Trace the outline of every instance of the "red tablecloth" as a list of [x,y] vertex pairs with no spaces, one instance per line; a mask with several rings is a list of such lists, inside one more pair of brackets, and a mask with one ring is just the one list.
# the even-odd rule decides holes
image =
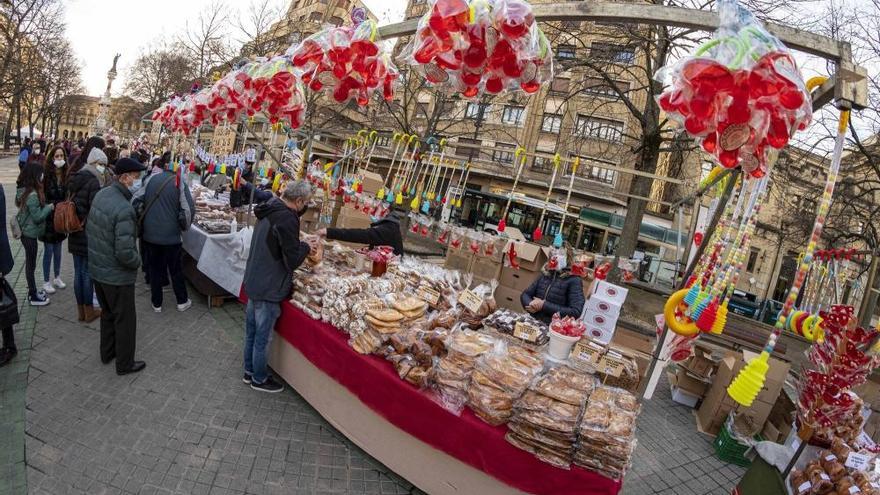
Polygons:
[[326,323],[314,320],[286,301],[275,330],[307,357],[309,361],[354,394],[366,405],[402,430],[424,442],[524,492],[549,495],[602,494],[618,494],[622,484],[585,469],[573,468],[569,471],[556,468],[539,460],[532,455],[509,444],[504,438],[506,427],[493,427],[482,421],[467,408],[459,418],[440,406],[412,385],[400,379],[391,364],[378,357],[360,355],[347,346],[347,335]]

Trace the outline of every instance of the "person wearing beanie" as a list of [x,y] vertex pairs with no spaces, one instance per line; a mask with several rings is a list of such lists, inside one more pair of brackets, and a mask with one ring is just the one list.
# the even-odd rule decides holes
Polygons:
[[[107,157],[99,147],[93,146],[88,152],[88,158],[84,166],[68,177],[68,193],[76,207],[77,215],[81,222],[85,222],[89,215],[95,197],[102,186],[107,161]],[[101,311],[94,307],[93,298],[94,290],[88,264],[88,242],[86,230],[70,233],[68,240],[68,250],[73,255],[74,269],[74,291],[78,312],[78,320],[87,323],[94,321],[101,316]]]
[[147,366],[144,362],[135,360],[136,334],[137,323],[134,287],[141,262],[137,247],[137,216],[131,203],[132,191],[139,187],[140,175],[146,169],[141,163],[130,158],[122,158],[116,161],[114,179],[95,195],[86,225],[88,248],[89,272],[95,283],[95,290],[102,309],[100,325],[100,358],[105,365],[116,359],[116,373],[120,375],[139,372]]

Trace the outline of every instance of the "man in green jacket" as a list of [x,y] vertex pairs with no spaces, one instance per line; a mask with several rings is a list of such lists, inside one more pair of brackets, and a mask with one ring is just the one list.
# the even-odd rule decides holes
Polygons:
[[89,269],[102,310],[100,326],[100,352],[102,363],[107,364],[115,358],[117,374],[123,375],[144,370],[146,363],[134,360],[136,338],[136,313],[134,289],[137,274],[141,261],[137,248],[137,220],[135,211],[131,204],[132,190],[145,168],[140,162],[130,158],[122,158],[116,162],[116,179],[95,195],[86,225],[88,248]]

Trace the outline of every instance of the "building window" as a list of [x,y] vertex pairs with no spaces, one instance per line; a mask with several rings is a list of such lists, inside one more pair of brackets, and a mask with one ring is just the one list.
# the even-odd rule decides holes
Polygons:
[[[582,93],[587,95],[596,96],[617,100],[620,99],[619,94],[606,82],[600,78],[588,76],[584,78]],[[629,82],[615,80],[614,84],[619,88],[620,92],[626,94],[629,90],[630,86]]]
[[571,32],[580,30],[580,21],[564,20],[561,25],[563,31]]
[[440,111],[440,115],[445,116],[449,116],[453,114],[456,109],[456,102],[451,100],[443,100],[438,103],[441,107]]
[[390,144],[391,138],[391,136],[385,135],[378,135],[376,141],[376,146],[381,147],[388,148]]
[[482,144],[482,141],[478,139],[474,139],[459,137],[457,141],[459,145],[456,149],[456,155],[463,157],[470,157],[479,158],[479,149]]
[[330,24],[331,24],[337,27],[341,27],[344,22],[342,18],[337,16],[332,16],[330,19]]
[[523,124],[524,107],[520,106],[511,106],[509,105],[504,107],[502,114],[502,123],[507,124],[516,125],[518,126]]
[[556,50],[556,58],[561,59],[570,60],[575,58],[576,54],[575,47],[571,45],[559,45]]
[[551,83],[550,90],[551,93],[562,94],[568,94],[570,87],[570,79],[562,77],[555,77]]
[[428,103],[416,102],[415,107],[415,112],[414,117],[418,119],[427,119],[430,114],[428,110]]
[[493,150],[492,156],[492,160],[496,162],[505,163],[509,164],[513,162],[514,154],[514,145],[505,143],[496,143],[494,148],[500,148],[509,149],[510,151],[499,149]]
[[623,123],[618,121],[586,116],[582,115],[578,115],[575,128],[575,134],[582,137],[593,137],[610,141],[620,141],[623,133]]
[[553,165],[553,159],[549,157],[535,156],[533,162],[531,169],[535,172],[551,172]]
[[747,264],[747,272],[752,273],[755,271],[758,259],[760,253],[759,249],[752,247],[749,256]]
[[706,179],[715,166],[713,162],[709,161],[703,161],[701,164],[701,181]]
[[633,64],[635,57],[634,49],[627,47],[611,43],[599,42],[593,42],[591,45],[590,56],[595,59],[604,60],[616,63],[625,64]]
[[607,163],[591,158],[585,157],[581,157],[581,166],[578,170],[578,175],[586,179],[608,185],[614,185],[617,177],[617,171],[603,167]]
[[468,103],[465,114],[465,118],[477,120],[483,120],[488,112],[491,104],[481,103],[474,103],[470,102],[472,103]]
[[315,22],[321,22],[323,19],[323,13],[318,11],[315,11],[310,14],[309,19],[310,21]]
[[545,113],[543,116],[542,125],[542,131],[546,132],[555,133],[559,133],[561,126],[562,116],[558,114],[549,114]]

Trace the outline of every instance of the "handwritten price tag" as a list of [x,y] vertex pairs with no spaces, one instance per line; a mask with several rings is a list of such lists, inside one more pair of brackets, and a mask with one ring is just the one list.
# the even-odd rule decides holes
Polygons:
[[534,326],[524,322],[518,321],[514,327],[513,335],[518,338],[528,342],[535,343],[540,335],[540,330]]
[[601,350],[597,349],[584,340],[581,340],[576,343],[571,356],[575,358],[590,364],[597,363],[601,354]]
[[484,300],[472,291],[472,290],[468,289],[462,292],[458,298],[458,302],[463,305],[466,309],[475,314],[479,313],[480,308]]
[[607,375],[618,377],[621,375],[624,366],[622,362],[613,359],[606,356],[602,358],[600,362],[598,367],[600,371]]
[[853,452],[851,452],[848,456],[845,463],[845,467],[862,471],[866,470],[871,457],[867,455]]
[[425,286],[420,286],[418,290],[417,296],[429,304],[433,306],[437,305],[440,299],[440,293],[435,290]]

